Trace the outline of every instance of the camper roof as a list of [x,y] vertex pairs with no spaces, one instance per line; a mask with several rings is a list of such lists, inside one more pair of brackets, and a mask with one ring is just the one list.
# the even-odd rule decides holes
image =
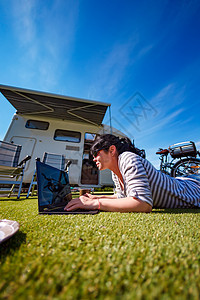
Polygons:
[[66,96],[36,91],[14,87],[4,85],[0,85],[0,91],[11,104],[16,108],[17,112],[21,114],[38,115],[43,115],[47,117],[63,119],[72,121],[85,122],[100,126],[102,122],[108,106],[110,108],[110,104],[106,103],[88,100]]

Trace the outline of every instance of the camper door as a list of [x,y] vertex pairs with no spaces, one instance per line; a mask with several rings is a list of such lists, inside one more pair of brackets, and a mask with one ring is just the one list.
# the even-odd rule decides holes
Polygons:
[[85,133],[84,143],[83,158],[82,162],[81,179],[81,184],[84,185],[98,185],[99,183],[99,171],[97,167],[95,161],[94,163],[93,158],[91,154],[90,153],[90,149],[93,142],[96,136],[96,134],[92,133]]

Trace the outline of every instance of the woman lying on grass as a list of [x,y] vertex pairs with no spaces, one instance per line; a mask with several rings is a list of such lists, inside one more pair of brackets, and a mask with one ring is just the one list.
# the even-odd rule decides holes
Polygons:
[[94,158],[93,160],[96,164],[99,170],[111,169],[113,180],[115,184],[115,194],[111,196],[107,196],[101,195],[99,196],[88,194],[81,196],[70,201],[64,209],[70,211],[78,209],[87,209],[94,210],[98,209],[103,211],[118,212],[151,212],[152,207],[161,208],[185,208],[200,207],[200,182],[190,178],[173,178],[160,172],[154,168],[152,164],[147,160],[138,155],[138,149],[134,147],[128,138],[119,138],[113,135],[108,134],[97,137],[91,148],[91,152]]

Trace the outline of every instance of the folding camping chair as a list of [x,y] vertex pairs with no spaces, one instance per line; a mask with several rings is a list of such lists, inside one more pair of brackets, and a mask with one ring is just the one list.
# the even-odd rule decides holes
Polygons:
[[[46,164],[61,170],[66,171],[66,170],[69,166],[69,162],[71,163],[69,160],[66,166],[65,165],[65,156],[63,155],[49,153],[45,152],[43,156],[42,162]],[[26,199],[27,198],[28,198],[31,192],[31,196],[33,196],[34,192],[35,185],[37,185],[36,176],[36,168],[35,170],[30,184],[27,195]]]
[[26,156],[19,164],[19,158],[22,147],[22,146],[2,141],[0,141],[0,184],[3,185],[12,185],[10,190],[9,191],[8,198],[11,195],[16,185],[18,186],[18,194],[17,199],[21,198],[20,197],[22,186],[26,162],[32,157],[28,156]]

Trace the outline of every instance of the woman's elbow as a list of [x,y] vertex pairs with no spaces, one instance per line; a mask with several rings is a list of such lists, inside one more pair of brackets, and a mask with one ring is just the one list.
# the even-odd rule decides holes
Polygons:
[[145,208],[145,211],[143,212],[147,213],[151,213],[152,211],[152,206],[150,204],[146,203],[147,204]]
[[143,202],[140,207],[140,212],[148,213],[152,212],[152,206],[146,202]]
[[148,203],[144,201],[134,198],[135,201],[136,199],[137,203],[138,204],[136,204],[138,212],[150,213],[152,210],[152,206]]

